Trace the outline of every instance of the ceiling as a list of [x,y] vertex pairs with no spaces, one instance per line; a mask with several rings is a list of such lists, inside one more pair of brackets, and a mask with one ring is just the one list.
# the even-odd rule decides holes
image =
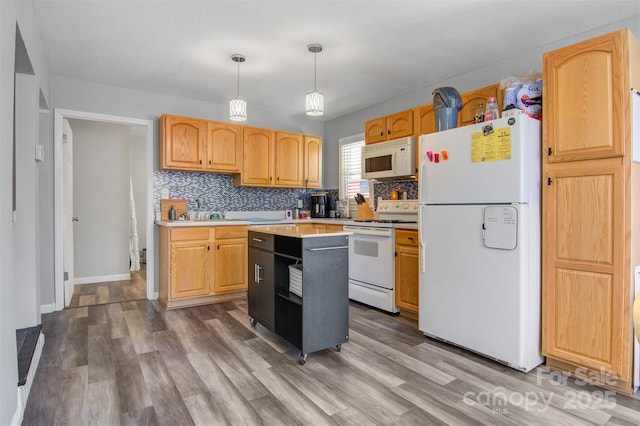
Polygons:
[[317,55],[317,88],[325,94],[325,115],[319,119],[328,120],[441,81],[516,54],[639,14],[638,0],[581,1],[571,0],[536,1],[514,0],[340,1],[196,0],[151,1],[111,0],[33,0],[51,74],[123,87],[175,95],[224,104],[236,95],[237,64],[229,58],[235,53],[244,54],[248,60],[240,65],[240,96],[248,101],[249,115],[252,107],[281,110],[284,114],[303,117],[304,94],[313,89],[313,54],[306,49],[309,43],[321,43],[325,49]]

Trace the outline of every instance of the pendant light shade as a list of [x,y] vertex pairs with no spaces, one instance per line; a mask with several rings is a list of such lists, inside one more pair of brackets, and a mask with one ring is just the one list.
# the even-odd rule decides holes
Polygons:
[[307,46],[309,52],[314,53],[314,91],[306,93],[306,114],[310,116],[320,116],[324,114],[324,98],[323,93],[317,90],[316,85],[317,79],[316,72],[317,68],[316,61],[316,54],[322,51],[322,44],[311,44]]
[[247,102],[240,98],[240,63],[244,62],[246,59],[243,55],[237,54],[231,55],[232,60],[238,64],[237,79],[237,94],[236,98],[231,100],[229,105],[230,113],[230,119],[233,121],[246,121],[247,117]]

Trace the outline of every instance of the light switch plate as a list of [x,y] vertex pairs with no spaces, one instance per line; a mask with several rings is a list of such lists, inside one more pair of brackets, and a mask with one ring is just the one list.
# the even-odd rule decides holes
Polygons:
[[44,146],[42,145],[36,145],[35,148],[35,161],[38,162],[43,162],[44,158]]

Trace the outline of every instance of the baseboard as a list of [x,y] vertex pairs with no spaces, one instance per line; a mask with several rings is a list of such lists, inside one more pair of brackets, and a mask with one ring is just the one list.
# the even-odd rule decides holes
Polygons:
[[22,423],[27,402],[30,391],[42,353],[45,341],[45,335],[41,332],[38,339],[28,371],[26,382],[23,386],[18,386],[17,391],[17,407],[11,422],[11,426],[20,426]]
[[125,274],[109,275],[99,276],[78,278],[74,278],[74,285],[91,284],[104,282],[121,281],[125,281],[131,279],[130,273]]
[[41,314],[46,314],[51,313],[55,311],[55,303],[50,303],[52,304],[42,305],[41,306]]

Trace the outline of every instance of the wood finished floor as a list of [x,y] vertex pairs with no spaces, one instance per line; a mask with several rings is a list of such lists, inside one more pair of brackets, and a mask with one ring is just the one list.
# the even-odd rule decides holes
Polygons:
[[250,327],[244,300],[169,311],[165,311],[157,301],[142,300],[74,308],[43,315],[43,331],[47,340],[25,410],[23,425],[322,425],[327,424],[350,425],[529,425],[640,425],[640,401],[618,394],[607,395],[602,388],[576,383],[569,378],[565,386],[560,378],[541,369],[525,374],[467,352],[424,337],[410,320],[381,313],[356,304],[350,304],[350,340],[339,353],[333,348],[309,354],[306,365],[297,364],[298,351],[260,326]]
[[140,271],[130,271],[131,279],[121,281],[105,282],[90,284],[75,285],[73,294],[68,308],[87,306],[146,299],[146,264],[142,263]]

